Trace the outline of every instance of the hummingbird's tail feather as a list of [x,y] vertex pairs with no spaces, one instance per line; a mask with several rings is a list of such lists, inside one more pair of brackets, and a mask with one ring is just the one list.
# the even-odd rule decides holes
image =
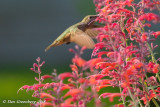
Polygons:
[[45,48],[45,52],[47,52],[51,47],[52,46],[47,46],[49,47]]
[[56,47],[55,46],[61,45],[59,41],[55,41],[45,49],[45,53],[46,52],[52,47]]

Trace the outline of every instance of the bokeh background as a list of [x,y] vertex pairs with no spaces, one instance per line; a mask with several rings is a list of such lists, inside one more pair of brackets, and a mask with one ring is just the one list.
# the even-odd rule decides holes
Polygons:
[[[38,75],[31,71],[30,70],[37,57],[41,57],[41,61],[42,60],[46,61],[45,65],[44,65],[42,70],[43,74],[51,74],[52,70],[56,68],[58,73],[68,71],[70,71],[69,64],[71,64],[71,59],[74,55],[67,50],[70,48],[74,48],[75,44],[73,43],[53,48],[47,52],[44,52],[44,49],[58,36],[68,27],[82,20],[86,15],[91,14],[95,14],[95,7],[92,0],[0,0],[0,107],[29,107],[29,104],[17,103],[15,102],[18,100],[26,101],[27,100],[33,101],[38,100],[31,97],[33,91],[26,93],[25,91],[21,91],[17,94],[19,88],[24,85],[31,85],[37,82],[33,79]],[[83,56],[85,59],[89,59],[91,54],[92,50],[86,50]],[[159,29],[160,25],[156,25],[153,29]],[[4,100],[9,101],[10,99],[10,103],[3,103]],[[112,91],[109,88],[108,91]]]
[[[12,106],[19,107],[28,107],[30,104],[18,104],[13,102],[14,101],[20,100],[24,101],[29,100],[37,100],[31,97],[33,91],[26,93],[25,91],[21,91],[17,94],[19,88],[24,85],[31,85],[35,83],[34,76],[39,76],[30,70],[33,63],[36,62],[36,58],[39,57],[46,62],[43,68],[43,74],[51,74],[54,68],[57,68],[57,72],[61,72],[70,71],[69,64],[71,64],[71,59],[73,56],[73,54],[69,52],[69,48],[74,48],[75,44],[73,43],[53,48],[47,52],[44,52],[44,50],[48,45],[52,43],[54,39],[58,36],[68,27],[82,20],[85,15],[91,14],[95,14],[95,8],[92,0],[0,0],[0,107],[8,107]],[[91,50],[86,50],[84,56],[86,59],[90,59]],[[9,103],[3,103],[4,100],[13,100]]]

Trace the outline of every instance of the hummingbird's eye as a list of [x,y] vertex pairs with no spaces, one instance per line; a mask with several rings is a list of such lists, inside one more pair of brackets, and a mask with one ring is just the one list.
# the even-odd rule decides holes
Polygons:
[[90,19],[93,19],[94,17],[95,16],[90,16]]
[[96,19],[98,17],[96,16],[91,16],[88,18],[92,19]]

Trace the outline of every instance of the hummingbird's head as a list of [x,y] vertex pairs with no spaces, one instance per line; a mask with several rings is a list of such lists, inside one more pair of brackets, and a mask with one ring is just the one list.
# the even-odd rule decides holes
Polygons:
[[95,19],[99,16],[97,15],[89,15],[85,17],[82,21],[84,23],[90,24],[95,21]]

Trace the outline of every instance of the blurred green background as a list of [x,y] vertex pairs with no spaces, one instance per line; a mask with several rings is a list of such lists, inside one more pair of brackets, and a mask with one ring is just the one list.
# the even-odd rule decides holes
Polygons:
[[[69,26],[78,22],[82,20],[83,17],[89,14],[95,14],[95,8],[92,0],[1,0],[0,3],[0,51],[0,82],[1,86],[0,91],[0,107],[29,107],[29,104],[17,103],[10,103],[18,100],[26,101],[27,100],[33,101],[37,100],[31,96],[33,92],[31,91],[27,93],[25,90],[21,91],[17,94],[19,88],[24,85],[32,85],[37,82],[33,79],[38,75],[31,71],[30,70],[37,57],[41,57],[41,60],[47,61],[43,67],[43,74],[51,74],[54,68],[57,69],[57,73],[68,71],[70,71],[69,64],[71,64],[71,59],[73,56],[73,54],[68,52],[68,48],[74,48],[74,43],[53,48],[46,53],[45,54],[44,50],[47,46]],[[83,56],[85,59],[89,59],[92,51],[90,50],[86,50]],[[3,101],[8,101],[12,101],[9,103],[3,103]],[[112,91],[116,91],[108,88],[105,90]],[[92,102],[87,106],[93,106]],[[159,28],[158,24],[155,28]],[[108,107],[112,103],[111,103],[106,106]]]

